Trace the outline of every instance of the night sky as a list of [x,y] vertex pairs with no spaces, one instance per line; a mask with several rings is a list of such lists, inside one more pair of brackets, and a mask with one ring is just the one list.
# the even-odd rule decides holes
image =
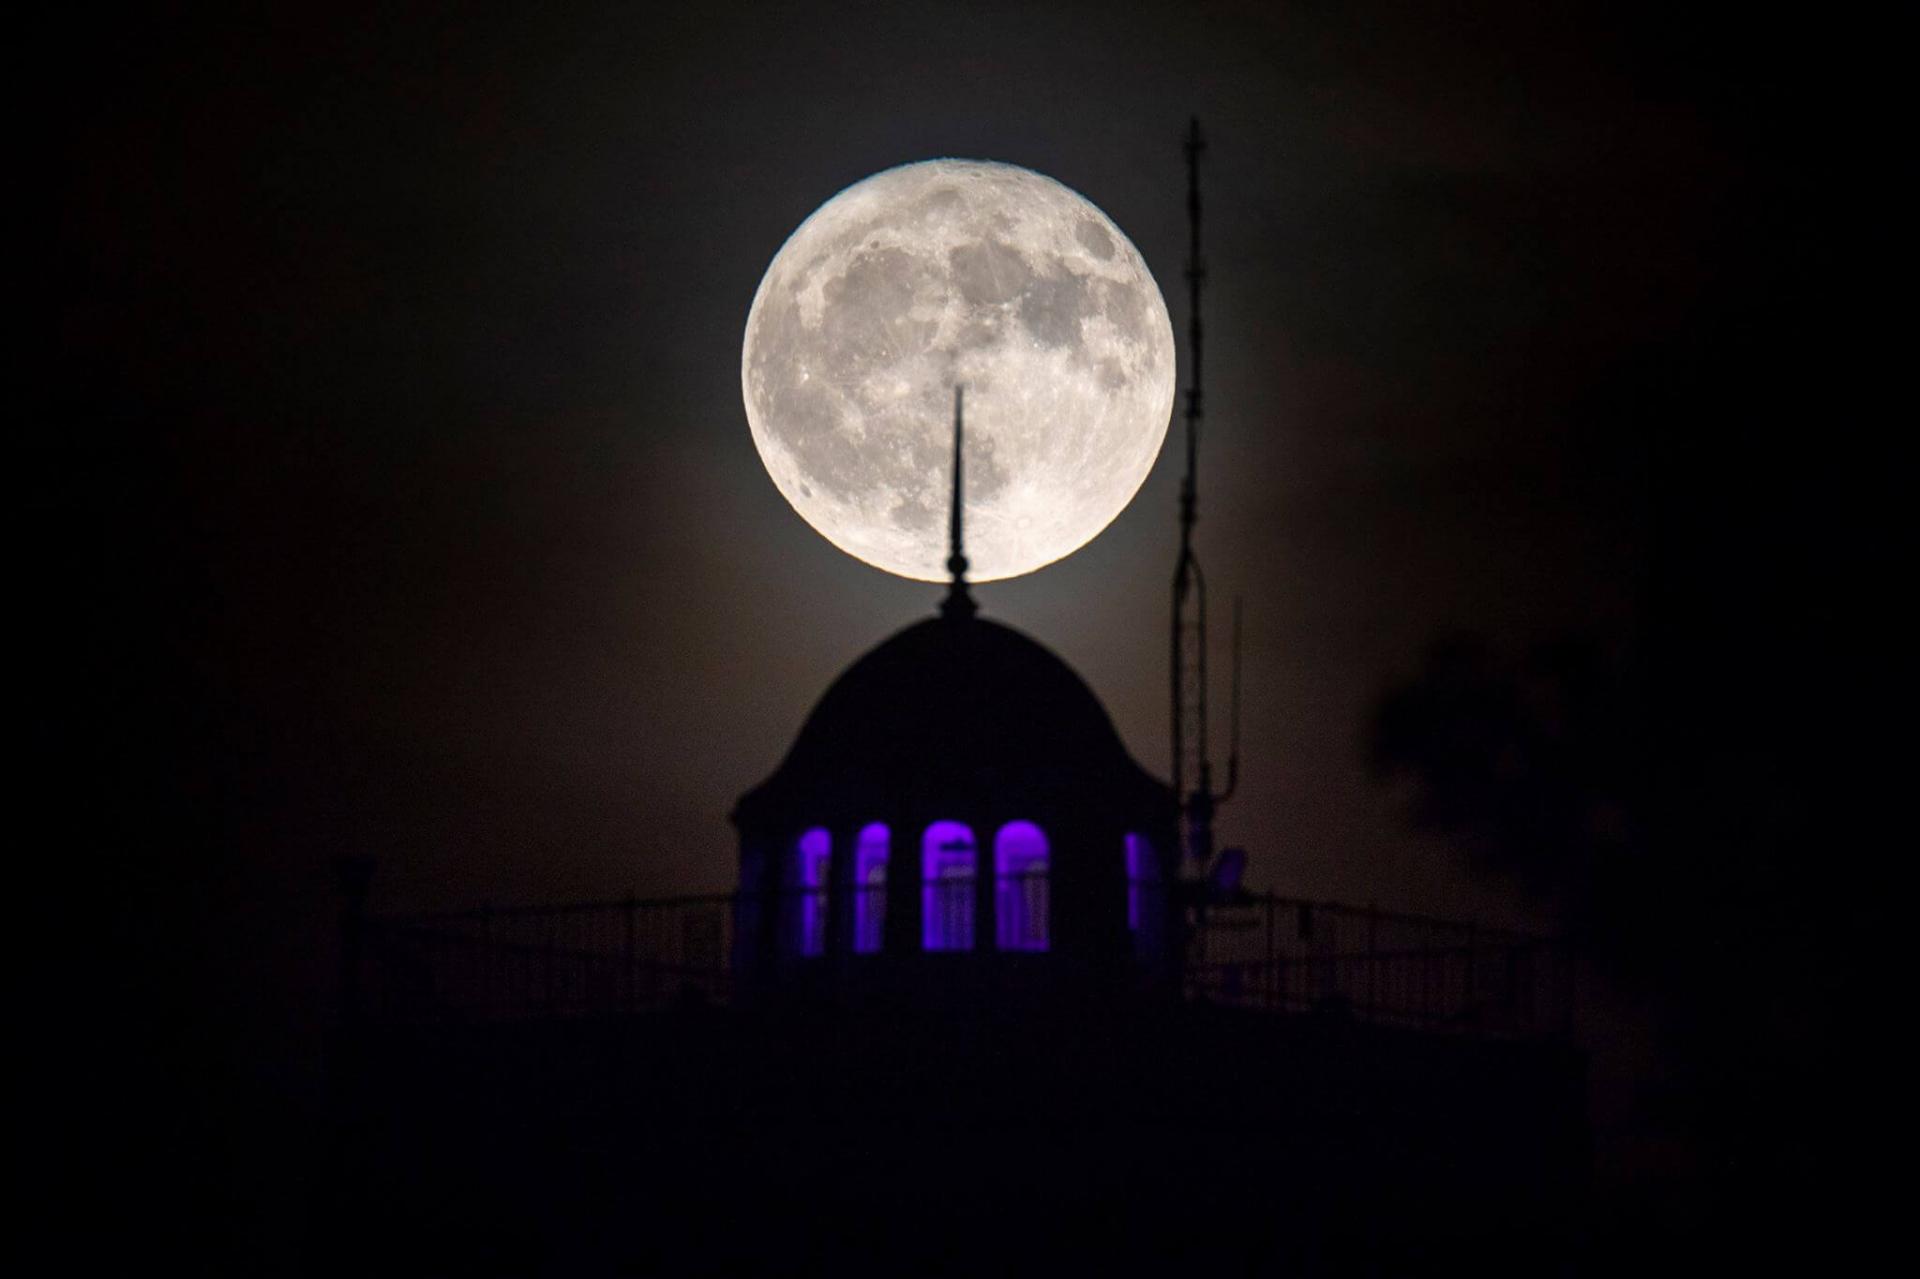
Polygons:
[[[739,342],[756,283],[790,230],[837,190],[889,165],[943,155],[1014,161],[1095,201],[1142,250],[1185,334],[1183,130],[1192,114],[1207,128],[1208,408],[1198,537],[1223,641],[1231,596],[1246,598],[1245,775],[1220,837],[1249,848],[1253,885],[1434,914],[1631,931],[1619,913],[1484,867],[1455,828],[1412,821],[1404,787],[1376,769],[1369,736],[1383,698],[1421,677],[1436,641],[1473,634],[1496,664],[1566,641],[1620,672],[1653,795],[1634,816],[1648,828],[1738,809],[1764,871],[1731,887],[1716,859],[1674,873],[1688,903],[1748,894],[1767,921],[1788,914],[1786,839],[1815,807],[1803,769],[1834,672],[1807,644],[1832,633],[1833,465],[1776,433],[1834,417],[1836,331],[1813,300],[1837,250],[1811,227],[1837,165],[1825,52],[1808,36],[1797,76],[1772,70],[1789,37],[1698,12],[1507,2],[1461,6],[982,4],[202,7],[81,23],[67,37],[82,66],[59,105],[53,421],[30,514],[60,546],[50,565],[82,691],[32,690],[34,725],[51,750],[79,742],[68,825],[110,855],[79,870],[138,940],[137,976],[204,1044],[252,1044],[232,1059],[291,1077],[331,991],[332,857],[375,856],[377,909],[727,889],[734,880],[731,801],[774,768],[818,695],[859,654],[934,608],[940,588],[892,579],[834,550],[787,507],[758,463],[739,399]],[[1089,547],[1033,576],[978,589],[984,613],[1051,646],[1100,693],[1137,760],[1167,772],[1166,627],[1176,531],[1177,448],[1168,448],[1132,505]]]

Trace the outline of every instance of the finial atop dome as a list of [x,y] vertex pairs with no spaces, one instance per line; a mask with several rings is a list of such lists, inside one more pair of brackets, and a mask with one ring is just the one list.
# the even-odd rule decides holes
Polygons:
[[963,464],[963,386],[956,384],[954,406],[954,446],[952,472],[952,493],[950,505],[950,553],[946,565],[951,576],[949,592],[940,609],[942,615],[951,620],[964,620],[973,616],[978,606],[971,598],[965,576],[969,563],[963,550],[963,515],[964,511]]

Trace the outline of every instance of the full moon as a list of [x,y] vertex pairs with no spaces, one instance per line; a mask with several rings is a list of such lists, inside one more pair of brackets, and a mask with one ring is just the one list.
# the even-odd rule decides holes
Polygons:
[[1099,534],[1129,502],[1146,478],[1165,438],[1174,397],[1175,347],[1165,301],[1137,249],[1095,205],[1051,178],[1004,163],[940,159],[889,169],[847,188],[811,214],[773,258],[748,313],[742,361],[743,396],[754,443],[776,487],[811,526],[844,552],[885,571],[928,582],[945,578],[954,384],[965,386],[965,525],[972,579],[983,582],[1026,574],[1070,554]]

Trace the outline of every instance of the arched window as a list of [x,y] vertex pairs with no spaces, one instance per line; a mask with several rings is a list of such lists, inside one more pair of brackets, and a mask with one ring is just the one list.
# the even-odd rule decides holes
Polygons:
[[1015,821],[1002,826],[995,838],[994,852],[996,883],[995,911],[997,947],[1002,950],[1043,951],[1049,949],[1049,844],[1042,830],[1031,821]]
[[1151,845],[1143,835],[1129,832],[1125,836],[1125,865],[1127,880],[1127,920],[1129,929],[1137,932],[1141,928],[1143,898],[1150,883],[1158,878],[1158,868]]
[[1132,931],[1136,956],[1144,960],[1159,955],[1163,947],[1165,903],[1161,891],[1161,868],[1157,852],[1150,840],[1140,833],[1128,832],[1124,839],[1127,886],[1126,904],[1128,928]]
[[973,831],[963,823],[942,820],[927,827],[923,840],[923,948],[928,951],[969,951],[974,945],[974,885],[977,858]]
[[884,823],[874,823],[862,828],[857,837],[854,864],[854,948],[857,953],[875,953],[883,950],[886,906],[886,883],[890,844],[890,830]]
[[790,884],[798,909],[797,948],[800,955],[815,956],[825,952],[828,893],[828,878],[831,855],[831,835],[827,829],[817,827],[805,831],[796,842]]

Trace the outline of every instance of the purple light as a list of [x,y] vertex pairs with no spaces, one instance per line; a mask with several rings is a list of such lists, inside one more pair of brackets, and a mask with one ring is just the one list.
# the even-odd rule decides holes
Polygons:
[[1127,916],[1129,929],[1137,932],[1141,926],[1142,900],[1145,884],[1157,878],[1158,869],[1150,844],[1143,835],[1128,832],[1125,837],[1125,855],[1128,884],[1127,893]]
[[873,823],[862,829],[857,836],[854,866],[854,948],[857,953],[876,953],[883,949],[885,923],[887,866],[890,854],[890,830],[884,823]]
[[974,882],[976,871],[976,851],[973,833],[965,823],[941,821],[928,826],[923,838],[923,948],[928,951],[963,951],[972,949],[974,932]]
[[798,890],[800,911],[799,954],[806,956],[824,954],[825,944],[828,869],[831,855],[831,835],[827,829],[815,827],[804,832],[796,843],[792,885]]
[[996,944],[1000,950],[1046,951],[1049,947],[1049,844],[1042,830],[1030,821],[1014,821],[1002,827],[996,835],[994,849],[996,881]]

